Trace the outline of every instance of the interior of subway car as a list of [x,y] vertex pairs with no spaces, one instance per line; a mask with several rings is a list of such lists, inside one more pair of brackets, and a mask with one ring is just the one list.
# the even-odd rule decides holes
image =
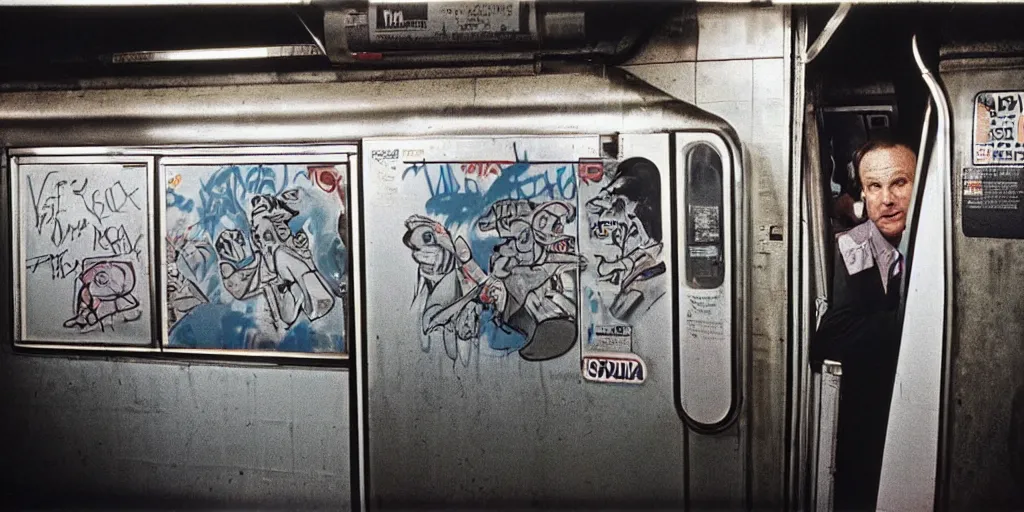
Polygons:
[[[917,149],[922,138],[925,109],[929,101],[928,90],[921,78],[913,54],[913,37],[918,34],[927,45],[934,37],[931,19],[937,19],[935,13],[927,13],[926,9],[895,6],[858,6],[849,11],[822,51],[808,65],[807,85],[808,103],[813,105],[818,132],[820,161],[827,201],[825,208],[833,235],[847,230],[865,220],[859,185],[854,178],[853,159],[855,151],[870,140],[883,139],[897,141]],[[808,18],[810,27],[817,27],[821,35],[835,10],[811,9]]]
[[[900,251],[907,256],[909,287],[901,307],[902,339],[891,400],[882,402],[889,411],[884,460],[875,504],[881,509],[904,509],[931,503],[937,510],[979,507],[1019,508],[1024,498],[1017,489],[1021,488],[1021,387],[1019,350],[996,349],[985,339],[993,334],[1008,340],[1018,340],[1016,322],[1004,318],[1020,301],[1018,293],[985,283],[1010,262],[994,256],[1017,245],[1009,226],[1017,224],[1016,214],[992,215],[992,205],[972,196],[972,173],[996,172],[994,165],[1013,166],[1012,142],[988,142],[1005,115],[1013,124],[1017,114],[980,115],[996,97],[1015,101],[1021,51],[1018,28],[1024,13],[1018,5],[916,5],[855,5],[847,12],[831,8],[808,8],[810,42],[825,33],[829,43],[807,65],[807,103],[813,114],[808,116],[806,145],[816,143],[803,164],[810,167],[807,193],[821,197],[820,210],[825,216],[810,236],[821,240],[819,255],[818,297],[834,297],[838,265],[837,238],[867,220],[862,189],[854,171],[854,153],[872,139],[904,144],[917,153],[915,191]],[[919,492],[898,476],[902,471],[935,471]],[[936,455],[933,459],[908,456],[897,447],[900,442]],[[913,407],[926,407],[931,413],[912,422],[906,411]],[[929,298],[921,292],[944,298],[927,313]],[[995,158],[988,157],[989,146],[1008,149]],[[1006,172],[1015,183],[1019,167]],[[995,319],[977,314],[987,308]],[[992,334],[981,335],[983,323]]]

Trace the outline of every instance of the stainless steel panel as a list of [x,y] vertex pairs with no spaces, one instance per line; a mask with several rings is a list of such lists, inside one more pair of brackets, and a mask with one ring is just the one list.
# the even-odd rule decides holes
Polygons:
[[[1024,292],[1019,284],[1024,281],[1024,240],[965,237],[961,221],[963,199],[961,191],[953,191],[954,308],[953,343],[947,356],[951,369],[947,401],[940,405],[949,411],[948,440],[939,448],[945,452],[945,474],[940,473],[939,480],[950,509],[1022,508],[1024,499],[1020,494],[1021,482],[1013,469],[1019,453],[1011,440],[1014,393],[1024,384],[1024,346],[1017,340],[1024,339]],[[985,59],[941,63],[941,78],[948,94],[952,112],[952,181],[957,188],[962,184],[964,167],[971,167],[975,96],[981,91],[1019,91],[1024,80],[1024,70],[1019,63]]]
[[608,70],[608,77],[588,74],[545,75],[525,77],[395,81],[387,82],[273,85],[7,93],[0,96],[0,138],[8,147],[93,145],[120,146],[175,144],[300,143],[353,140],[376,136],[417,136],[448,134],[582,134],[598,126],[609,132],[645,133],[665,129],[688,129],[694,120],[704,120],[716,129],[728,130],[724,123],[695,108],[676,103],[659,91],[630,79],[624,71]]
[[[483,135],[516,134],[649,133],[701,129],[720,135],[732,162],[745,162],[729,124],[699,109],[682,104],[618,71],[608,70],[608,76],[582,73],[511,78],[416,80],[379,83],[346,83],[18,93],[0,95],[0,135],[5,143],[17,146],[100,146],[239,143],[278,144],[354,140],[375,136]],[[410,404],[383,395],[388,418],[410,420],[386,431],[371,431],[369,435],[390,435],[382,470],[369,461],[377,496],[401,498],[415,495],[437,500],[450,498],[492,503],[509,496],[530,500],[637,499],[652,502],[678,502],[683,494],[681,423],[674,409],[672,393],[650,386],[672,409],[655,408],[654,425],[625,430],[618,425],[652,413],[649,401],[636,400],[623,405],[607,398],[603,390],[563,401],[557,389],[579,389],[580,367],[550,363],[507,365],[500,370],[515,378],[490,382],[491,391],[479,387],[488,374],[474,371],[453,380],[442,376],[451,369],[440,355],[430,368],[383,367],[401,390],[440,379],[444,384],[436,393],[479,393],[477,405],[462,404],[460,411],[475,411],[467,418],[445,408],[443,421],[425,430],[421,412],[437,404],[428,393]],[[716,483],[734,504],[742,501],[745,424],[721,439],[730,446],[723,474],[714,460],[725,452],[710,445],[701,458],[691,460],[694,478]],[[473,457],[420,459],[424,474],[399,469],[417,441],[469,450]],[[382,239],[376,229],[380,217],[362,217],[368,246]],[[496,410],[485,398],[509,395],[516,412]],[[553,449],[515,448],[501,439],[568,450],[571,460]],[[577,426],[582,422],[607,426],[584,441]],[[553,470],[543,473],[508,465],[510,460],[523,461]],[[498,426],[494,433],[480,432],[473,427],[478,419]],[[652,439],[667,439],[652,456],[644,451]],[[357,338],[377,343],[375,332],[357,329]],[[399,344],[386,350],[419,352],[419,347]],[[362,260],[362,264],[388,274],[390,267]],[[496,447],[476,456],[474,447],[486,444]],[[611,469],[622,478],[610,482],[604,475]],[[419,479],[419,475],[433,473],[441,480]],[[366,196],[363,205],[382,199]],[[355,318],[362,316],[362,306],[357,303]],[[398,260],[389,255],[374,262]],[[397,285],[393,292],[408,300]]]
[[[364,221],[366,248],[366,314],[370,503],[397,506],[426,503],[483,506],[523,506],[531,504],[593,506],[681,505],[684,495],[684,426],[674,406],[670,293],[653,304],[642,321],[632,322],[631,352],[643,360],[648,370],[643,383],[609,384],[588,381],[580,360],[592,354],[587,329],[601,326],[602,304],[612,304],[608,297],[581,300],[570,352],[538,362],[494,344],[496,332],[484,330],[478,339],[460,333],[461,323],[449,335],[422,324],[432,317],[433,303],[446,289],[447,272],[440,282],[427,266],[426,250],[419,256],[419,280],[410,249],[402,246],[403,232],[416,247],[421,235],[436,233],[437,246],[459,245],[460,235],[475,249],[491,247],[474,243],[477,210],[499,197],[498,180],[521,164],[503,163],[499,174],[445,174],[439,161],[461,166],[520,159],[529,154],[529,173],[542,172],[557,186],[559,168],[568,170],[579,188],[578,201],[583,203],[585,184],[575,180],[579,158],[601,157],[600,137],[525,137],[368,140],[364,144]],[[621,135],[619,162],[638,155],[650,159],[660,170],[661,226],[667,238],[670,159],[668,134],[633,136]],[[468,217],[430,231],[419,231],[425,213],[438,222],[455,219],[442,213],[442,204],[428,186],[440,184],[437,192],[464,191]],[[613,261],[594,257],[583,250],[590,207],[580,204],[576,227],[582,254],[590,260],[580,272],[581,291],[587,288],[588,274]],[[481,206],[471,202],[477,189],[489,201]],[[493,259],[487,271],[496,276],[503,265]],[[664,294],[672,269],[658,277]],[[671,248],[666,242],[660,259],[668,265]],[[539,191],[528,185],[519,185],[519,195]],[[557,304],[566,299],[557,294],[545,295]],[[522,174],[521,183],[533,182],[534,174]],[[422,171],[415,161],[435,162]],[[504,278],[511,298],[514,279]],[[538,337],[532,344],[562,339]],[[422,172],[436,173],[428,184]],[[493,296],[486,286],[481,295]]]
[[286,508],[348,510],[350,501],[349,466],[348,372],[336,371],[174,364],[120,360],[76,359],[15,355],[6,348],[0,350],[0,387],[0,433],[6,441],[0,494],[8,506],[76,507],[189,508],[197,507]]

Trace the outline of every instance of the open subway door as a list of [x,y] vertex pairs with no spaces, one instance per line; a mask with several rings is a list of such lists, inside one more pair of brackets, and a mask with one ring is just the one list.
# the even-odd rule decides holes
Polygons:
[[[684,420],[710,433],[727,425],[735,414],[738,395],[732,271],[737,208],[733,201],[732,160],[723,140],[711,132],[668,135],[473,137],[368,140],[364,143],[361,179],[365,333],[367,503],[371,508],[431,504],[488,506],[657,504],[681,507],[686,496],[686,428]],[[687,174],[690,160],[701,163]]]

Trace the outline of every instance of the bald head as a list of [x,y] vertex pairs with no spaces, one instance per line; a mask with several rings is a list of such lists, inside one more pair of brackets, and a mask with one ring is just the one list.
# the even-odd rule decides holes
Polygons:
[[906,144],[876,143],[866,145],[855,157],[855,164],[863,192],[863,196],[868,216],[884,236],[894,242],[899,240],[906,226],[906,221],[916,170],[916,155]]

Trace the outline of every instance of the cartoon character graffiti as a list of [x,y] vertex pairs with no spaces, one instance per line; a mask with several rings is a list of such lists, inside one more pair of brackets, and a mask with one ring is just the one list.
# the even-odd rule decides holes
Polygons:
[[525,336],[525,344],[518,352],[526,360],[542,361],[559,357],[571,349],[577,338],[577,307],[578,271],[586,262],[576,254],[576,240],[574,236],[575,207],[567,201],[547,201],[538,205],[525,200],[504,200],[496,203],[476,224],[482,232],[495,231],[502,240],[496,247],[491,262],[493,280],[488,288],[488,296],[493,296],[500,321]]
[[182,239],[167,238],[167,278],[166,282],[167,302],[167,320],[170,328],[179,322],[186,314],[202,304],[206,304],[210,301],[194,282],[186,277],[179,269],[178,263],[181,259],[195,274],[197,267],[189,265],[189,261],[185,253],[189,250],[184,246],[192,248],[195,253],[204,254],[204,249],[182,242]]
[[[462,361],[467,366],[472,346],[479,343],[478,333],[482,304],[474,300],[478,295],[479,283],[474,277],[479,278],[478,267],[472,268],[468,245],[461,237],[453,241],[450,234],[441,224],[423,216],[415,215],[405,221],[406,232],[402,242],[412,250],[412,256],[418,267],[417,285],[414,300],[425,290],[426,294],[421,321],[423,335],[421,347],[427,352],[433,342],[440,341],[450,359]],[[461,266],[464,272],[456,272]]]
[[576,303],[578,272],[583,262],[577,254],[574,233],[575,207],[567,201],[548,201],[540,203],[519,199],[504,199],[494,202],[474,225],[483,234],[497,234],[499,241],[494,247],[489,263],[491,274],[487,275],[474,260],[468,243],[460,236],[454,238],[442,224],[428,217],[414,215],[407,219],[403,243],[412,250],[412,256],[418,265],[417,296],[426,289],[421,325],[424,336],[422,348],[428,351],[434,339],[441,339],[449,359],[468,365],[471,349],[479,345],[481,332],[519,336],[518,352],[524,360],[541,361],[556,358],[568,352],[575,344],[577,336],[577,314]]
[[174,177],[168,181],[166,279],[168,345],[195,348],[275,350],[289,352],[344,352],[347,259],[344,172],[333,165],[277,164],[269,165],[181,166],[167,169]]
[[602,241],[613,250],[612,257],[597,255],[597,275],[603,280],[618,288],[608,311],[617,319],[629,322],[638,313],[649,309],[666,292],[657,278],[666,272],[666,265],[660,258],[662,247],[660,174],[654,163],[644,158],[634,157],[619,163],[610,182],[586,203],[591,238]]
[[142,314],[139,302],[133,293],[136,283],[135,269],[129,261],[99,260],[84,260],[81,273],[76,280],[76,291],[75,316],[62,324],[67,328],[80,328],[84,333],[98,328],[103,329],[113,326],[117,323],[125,323],[138,320]]
[[[216,251],[221,260],[219,267],[223,287],[238,301],[262,296],[271,319],[271,326],[280,334],[295,323],[303,313],[311,322],[325,316],[334,307],[335,299],[326,281],[317,269],[311,253],[309,237],[302,229],[293,232],[288,223],[300,213],[294,207],[300,200],[298,189],[291,189],[276,195],[258,195],[252,198],[249,220],[251,237],[251,247],[247,244],[245,235],[238,229],[228,229],[221,231],[215,243]],[[260,340],[258,344],[265,344],[266,340]]]

